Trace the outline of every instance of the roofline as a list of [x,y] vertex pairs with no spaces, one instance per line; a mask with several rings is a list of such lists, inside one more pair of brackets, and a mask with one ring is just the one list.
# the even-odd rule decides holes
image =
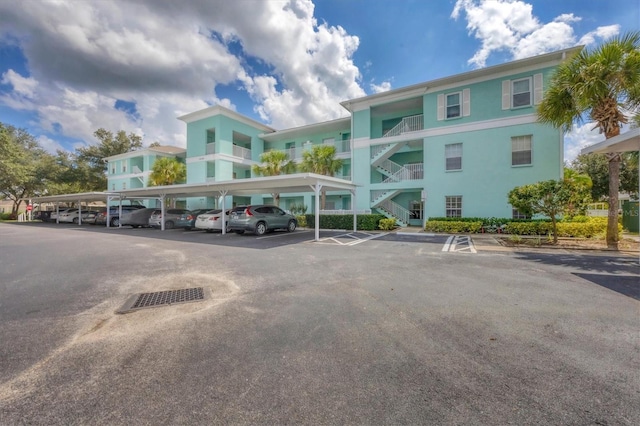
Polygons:
[[640,151],[640,128],[634,128],[624,133],[586,147],[581,150],[581,154],[617,152]]
[[486,78],[504,71],[516,70],[522,68],[549,63],[553,63],[558,64],[582,50],[585,46],[582,45],[574,47],[508,62],[437,79],[408,86],[341,102],[340,104],[350,112],[354,111],[353,105],[366,105],[370,104],[374,101],[380,101],[390,97],[390,100],[395,100],[402,95],[413,94],[412,92],[424,94],[428,91],[433,92],[436,88],[462,82],[473,79]]
[[265,132],[274,132],[275,129],[241,114],[220,105],[216,105],[177,117],[180,120],[186,123],[190,123],[214,116],[219,115],[223,115],[241,122],[252,127],[256,127]]
[[186,154],[186,149],[178,147],[174,147],[182,151],[181,152],[171,153],[164,151],[157,150],[152,147],[148,147],[141,150],[132,151],[103,158],[103,160],[116,160],[136,156],[145,155],[141,153],[151,153],[151,152],[162,155],[171,156],[177,156],[181,154]]
[[337,127],[343,124],[350,125],[351,117],[344,117],[338,119],[296,127],[259,135],[260,138],[268,142],[270,142],[289,137],[293,137],[294,134],[301,133],[301,134],[310,133],[314,130],[322,130],[322,128],[332,128]]

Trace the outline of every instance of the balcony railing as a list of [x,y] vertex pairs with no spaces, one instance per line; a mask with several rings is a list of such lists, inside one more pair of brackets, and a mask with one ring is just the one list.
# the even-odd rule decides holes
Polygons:
[[215,154],[215,143],[207,143],[206,148],[206,155]]
[[251,150],[237,145],[233,145],[233,150],[232,152],[234,157],[245,158],[243,159],[251,160]]
[[134,165],[133,167],[132,165],[132,172],[135,174],[139,174],[143,173],[138,166]]

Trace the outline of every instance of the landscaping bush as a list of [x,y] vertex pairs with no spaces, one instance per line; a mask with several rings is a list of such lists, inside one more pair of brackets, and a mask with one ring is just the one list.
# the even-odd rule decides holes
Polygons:
[[425,231],[433,232],[454,233],[477,233],[481,231],[482,227],[482,221],[454,221],[446,220],[448,221],[430,220],[425,223]]
[[298,227],[307,227],[306,215],[296,215],[296,218]]
[[379,228],[382,230],[393,230],[396,226],[396,220],[394,219],[381,219],[379,223]]
[[[327,229],[353,229],[353,215],[320,215],[319,220],[320,228]],[[385,216],[377,214],[361,214],[356,216],[356,220],[357,230],[375,230],[379,229],[379,223],[382,219],[386,219]],[[315,226],[315,215],[307,214],[305,217],[308,226]]]
[[0,220],[16,220],[17,218],[17,216],[12,214],[13,213],[0,213]]

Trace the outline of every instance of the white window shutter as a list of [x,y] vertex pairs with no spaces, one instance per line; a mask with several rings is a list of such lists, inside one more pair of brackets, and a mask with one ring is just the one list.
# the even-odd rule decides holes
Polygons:
[[437,97],[437,120],[439,121],[444,120],[444,94],[439,94]]
[[462,116],[466,116],[465,117],[470,115],[470,89],[466,88],[468,89],[463,89],[462,94]]
[[534,93],[533,97],[534,101],[534,105],[537,105],[541,103],[543,96],[543,77],[542,73],[537,73],[539,74],[535,74],[533,79]]
[[511,108],[511,82],[510,80],[506,80],[502,82],[502,110],[506,110]]

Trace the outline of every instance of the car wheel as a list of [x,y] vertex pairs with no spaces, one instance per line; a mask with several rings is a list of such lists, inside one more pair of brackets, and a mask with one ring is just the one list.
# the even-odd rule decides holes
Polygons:
[[77,224],[79,223],[79,219],[77,218],[73,218],[72,222],[74,223],[72,224]]
[[119,219],[120,218],[112,218],[110,222],[110,226],[113,227],[119,227],[120,222]]
[[254,233],[259,236],[260,236],[264,235],[267,231],[267,227],[265,223],[264,222],[260,222],[256,225]]
[[141,226],[137,225],[132,225],[131,224],[132,228],[136,229],[134,228],[138,228]]
[[245,231],[243,230],[235,230],[234,232],[237,234],[244,234]]
[[232,232],[231,231],[230,225],[227,221],[226,228],[226,233]]
[[288,224],[287,229],[288,232],[292,232],[295,231],[296,227],[296,222],[294,220],[290,220]]
[[173,229],[174,227],[174,223],[171,221],[167,221],[165,224],[165,229]]

